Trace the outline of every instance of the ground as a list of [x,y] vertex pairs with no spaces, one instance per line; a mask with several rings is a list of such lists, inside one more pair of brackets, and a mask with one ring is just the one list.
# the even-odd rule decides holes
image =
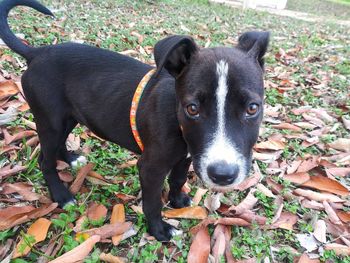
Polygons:
[[[208,214],[214,217],[239,217],[243,215],[228,212],[227,207],[238,204],[248,196],[253,195],[254,204],[246,209],[267,220],[265,227],[253,222],[249,227],[233,226],[229,228],[231,237],[226,246],[235,260],[254,259],[258,262],[268,259],[272,262],[292,262],[305,252],[305,245],[300,240],[303,234],[310,234],[317,228],[315,222],[327,223],[326,244],[339,242],[344,245],[345,256],[327,249],[327,245],[314,241],[318,249],[311,253],[322,262],[350,262],[348,227],[349,214],[340,212],[349,210],[348,190],[350,182],[347,176],[349,170],[350,70],[350,28],[328,23],[312,23],[250,10],[234,9],[200,0],[196,1],[107,1],[97,0],[93,1],[42,1],[54,12],[56,19],[46,17],[31,10],[19,8],[12,12],[9,21],[14,32],[24,34],[26,41],[35,46],[71,41],[78,41],[128,54],[148,63],[152,63],[152,48],[157,41],[170,34],[191,34],[201,46],[212,47],[220,45],[230,46],[235,45],[239,34],[249,30],[267,30],[272,33],[271,44],[266,57],[266,103],[265,118],[259,139],[259,143],[255,150],[254,178],[260,178],[260,184],[254,183],[251,188],[226,194],[220,198],[221,206]],[[81,216],[94,210],[91,205],[98,202],[100,210],[109,212],[101,219],[93,221],[93,215],[86,220],[80,230],[108,224],[113,205],[124,203],[126,220],[132,222],[137,234],[124,240],[117,246],[107,243],[97,243],[84,262],[98,262],[101,252],[110,253],[131,262],[186,262],[194,236],[189,230],[201,221],[197,219],[177,219],[183,233],[167,245],[145,238],[146,227],[143,215],[134,211],[140,205],[138,172],[134,162],[135,156],[115,145],[98,139],[83,127],[77,127],[70,141],[70,147],[83,152],[94,165],[93,170],[104,177],[99,179],[90,174],[77,195],[78,205],[66,211],[56,209],[51,213],[41,215],[52,222],[45,240],[35,245],[27,256],[11,262],[37,262],[45,259],[44,253],[57,256],[62,255],[85,240],[88,236],[76,235],[72,228]],[[0,208],[22,205],[44,206],[47,189],[37,163],[37,141],[33,140],[28,146],[28,139],[34,134],[27,134],[17,141],[10,136],[30,129],[32,116],[18,94],[10,98],[14,106],[21,106],[21,110],[16,119],[3,125],[1,133],[0,182]],[[35,219],[0,231],[0,259],[8,255],[21,238],[33,245],[32,235],[25,234]],[[25,68],[25,60],[2,46],[0,50],[1,58],[1,81],[18,81]],[[4,192],[5,188],[21,181],[41,197],[29,199],[19,193],[24,189]],[[318,199],[303,196],[299,190],[306,187],[335,194],[332,198]],[[289,6],[296,6],[306,12],[316,9],[307,1],[291,0]],[[332,2],[339,15],[343,19],[350,18],[348,5]],[[199,207],[212,206],[217,193],[207,192],[199,203]],[[189,185],[191,197],[201,188],[206,188],[191,174]],[[16,165],[27,169],[10,176],[4,176],[6,170]],[[8,108],[7,99],[1,97],[0,104],[2,114]],[[47,245],[55,242],[58,249],[54,254],[47,251]],[[211,236],[218,236],[214,233],[215,226],[211,224],[208,228]],[[67,169],[66,177],[70,180],[70,173],[77,174],[76,170]],[[314,183],[318,177],[327,178],[325,183]],[[0,228],[8,223],[0,220]],[[325,1],[317,0],[322,6]],[[327,10],[328,4],[319,15]],[[223,255],[219,262],[225,262]],[[335,166],[345,168],[337,170]],[[311,206],[309,200],[314,200]]]

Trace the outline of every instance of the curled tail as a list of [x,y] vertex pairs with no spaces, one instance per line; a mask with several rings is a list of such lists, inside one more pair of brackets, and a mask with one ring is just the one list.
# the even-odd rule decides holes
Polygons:
[[5,42],[8,47],[28,60],[29,60],[34,56],[33,52],[35,48],[24,44],[21,40],[18,39],[10,29],[8,23],[7,19],[9,11],[16,6],[27,6],[32,8],[42,13],[47,15],[54,16],[49,9],[42,5],[38,2],[34,0],[3,0],[0,4],[0,38]]

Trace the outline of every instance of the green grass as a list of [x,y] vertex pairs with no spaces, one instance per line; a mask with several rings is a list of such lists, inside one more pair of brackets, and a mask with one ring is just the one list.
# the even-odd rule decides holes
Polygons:
[[[292,108],[304,105],[310,105],[315,108],[324,107],[336,117],[346,116],[350,118],[349,112],[344,111],[344,105],[350,105],[348,97],[349,77],[350,37],[349,28],[331,24],[310,23],[249,10],[230,9],[224,6],[209,4],[207,0],[188,1],[105,1],[95,1],[44,1],[49,8],[60,10],[55,12],[56,19],[43,16],[33,11],[25,11],[21,8],[15,10],[9,18],[13,31],[25,34],[27,41],[36,46],[72,40],[81,40],[89,44],[116,51],[139,50],[138,38],[131,36],[131,31],[136,31],[145,37],[141,47],[152,46],[159,40],[169,34],[191,34],[202,47],[210,40],[210,47],[220,45],[232,46],[232,39],[237,39],[238,35],[247,30],[268,30],[272,32],[271,43],[266,59],[266,79],[278,85],[280,84],[279,74],[292,72],[287,78],[297,83],[292,90],[282,93],[273,87],[266,90],[266,104],[283,106],[286,116],[300,121],[300,117],[289,113]],[[87,203],[94,201],[104,204],[110,211],[113,204],[119,202],[114,193],[118,192],[138,196],[140,189],[137,167],[121,169],[117,166],[133,157],[133,155],[114,144],[89,138],[82,140],[82,145],[91,149],[87,159],[96,164],[95,170],[108,178],[123,179],[123,185],[99,186],[87,183],[88,192],[76,195],[79,202],[84,204],[79,207],[74,207],[55,218],[48,237],[61,233],[64,238],[64,244],[58,255],[68,251],[81,242],[76,240],[69,224],[85,213]],[[86,262],[98,262],[98,256],[103,250],[127,258],[132,262],[156,262],[164,259],[171,260],[171,254],[167,250],[174,245],[177,251],[177,262],[185,262],[192,238],[188,231],[198,220],[181,220],[180,224],[185,234],[169,245],[153,241],[141,247],[137,246],[146,230],[144,216],[134,213],[126,204],[127,219],[133,222],[139,230],[137,235],[124,241],[117,248],[110,245],[97,246]],[[266,257],[272,258],[271,246],[278,247],[279,251],[273,255],[277,262],[291,262],[295,256],[294,250],[303,251],[295,240],[295,231],[279,230],[263,230],[256,226],[251,229],[240,227],[233,227],[231,252],[238,259],[254,257],[261,261]],[[20,161],[30,168],[25,172],[7,179],[7,182],[30,181],[35,185],[35,190],[40,193],[48,193],[37,163],[37,154],[31,161],[32,148],[26,148],[20,151],[15,161]],[[323,14],[326,10],[324,3],[329,7],[329,14],[341,17],[350,14],[348,7],[329,3],[324,0],[306,1],[288,0],[288,7],[313,11],[316,3],[320,5],[319,14]],[[323,150],[311,147],[307,148],[303,147],[298,139],[290,139],[281,159],[291,161],[298,157],[309,153],[322,155],[329,153],[327,149]],[[257,191],[256,196],[259,201],[257,213],[272,218],[276,208],[272,199]],[[288,50],[302,46],[291,61],[278,61],[275,56],[280,48]],[[312,84],[307,80],[314,77],[328,79],[322,96],[316,95]],[[339,128],[321,140],[326,143],[349,134],[346,130]],[[1,69],[20,75],[25,70],[8,62],[1,62]],[[285,202],[285,210],[294,213],[306,214],[297,202]],[[246,196],[247,192],[226,194],[227,201],[237,204]],[[0,242],[19,234],[18,230],[13,229],[0,232]],[[298,223],[298,231],[305,232],[311,231],[309,220]],[[341,258],[336,256],[331,252],[326,252],[322,258],[343,262]],[[152,54],[140,53],[137,57],[146,62],[152,62]],[[26,262],[35,262],[40,255],[34,251],[26,258]],[[102,222],[86,222],[86,228],[102,224]],[[21,57],[5,49],[4,54],[10,54],[24,62]],[[268,135],[280,131],[275,130],[266,125]],[[11,162],[4,156],[0,156],[0,164]],[[79,135],[86,129],[78,126],[74,132]],[[267,167],[265,163],[259,163],[264,175]],[[306,62],[309,57],[316,57],[318,62]],[[23,125],[19,119],[12,124],[15,127]],[[291,186],[284,182],[287,191],[291,190]],[[26,229],[29,224],[25,224],[20,227]]]

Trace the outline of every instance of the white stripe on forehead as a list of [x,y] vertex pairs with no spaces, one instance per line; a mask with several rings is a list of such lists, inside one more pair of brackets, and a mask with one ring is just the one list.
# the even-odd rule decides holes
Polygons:
[[216,90],[217,122],[217,129],[212,135],[211,142],[207,146],[200,160],[200,172],[203,180],[211,187],[223,189],[227,187],[217,187],[210,179],[207,173],[208,166],[214,163],[224,161],[230,164],[236,164],[239,168],[239,173],[234,183],[235,184],[240,183],[246,176],[246,163],[244,157],[237,150],[234,144],[227,135],[226,127],[225,108],[228,91],[228,63],[221,59],[216,65],[216,72],[218,80],[218,85]]

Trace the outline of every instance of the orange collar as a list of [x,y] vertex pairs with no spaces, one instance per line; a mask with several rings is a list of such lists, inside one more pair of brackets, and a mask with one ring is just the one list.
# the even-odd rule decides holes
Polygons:
[[150,79],[152,77],[156,70],[156,68],[150,70],[142,79],[139,83],[135,91],[132,101],[130,112],[130,123],[132,132],[135,140],[142,152],[144,149],[144,147],[139,134],[138,131],[136,121],[136,115],[139,103],[144,90]]

